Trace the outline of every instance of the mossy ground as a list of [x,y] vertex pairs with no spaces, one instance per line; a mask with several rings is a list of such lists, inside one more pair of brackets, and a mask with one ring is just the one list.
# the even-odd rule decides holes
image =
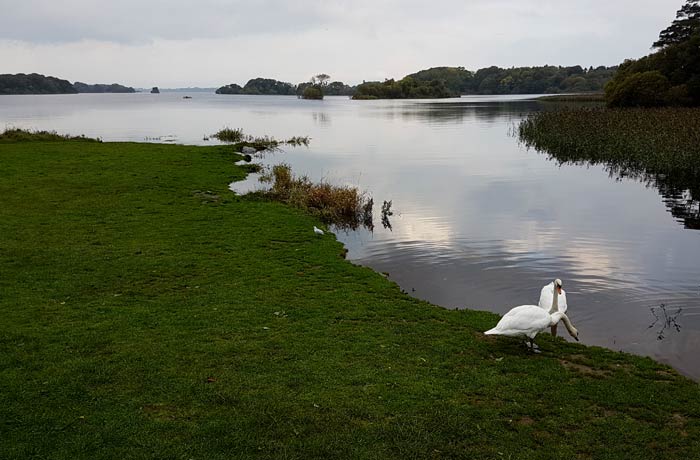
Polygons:
[[519,341],[481,335],[498,321],[495,314],[473,311],[448,311],[406,296],[389,279],[343,260],[341,246],[332,235],[316,236],[311,228],[320,222],[303,212],[261,199],[238,197],[226,189],[229,181],[245,176],[230,148],[120,143],[59,142],[0,145],[0,452],[2,459],[50,458],[55,459],[409,458],[632,459],[700,458],[700,386],[651,360],[541,336],[542,355],[530,355]]

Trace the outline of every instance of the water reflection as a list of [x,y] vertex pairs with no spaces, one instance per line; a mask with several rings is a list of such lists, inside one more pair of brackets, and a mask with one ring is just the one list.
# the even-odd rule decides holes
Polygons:
[[592,166],[602,165],[612,179],[619,181],[630,180],[641,182],[647,187],[655,188],[660,195],[664,204],[673,217],[687,229],[700,230],[700,177],[680,171],[670,174],[659,174],[637,167],[626,165],[609,164],[605,162],[582,159],[562,161],[552,154],[545,152],[549,158],[561,165]]
[[329,126],[331,123],[331,119],[330,115],[324,112],[312,112],[312,117],[315,123],[322,126]]
[[671,314],[666,309],[666,304],[662,304],[657,308],[652,307],[650,310],[655,319],[649,327],[649,329],[655,328],[658,324],[659,328],[656,332],[658,340],[662,340],[666,337],[665,334],[669,331],[675,330],[676,332],[680,332],[681,326],[677,320],[683,310],[681,307],[676,312]]

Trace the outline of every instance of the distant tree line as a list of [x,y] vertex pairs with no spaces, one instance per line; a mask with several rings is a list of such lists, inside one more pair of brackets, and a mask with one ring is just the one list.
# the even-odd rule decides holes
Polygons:
[[600,92],[616,71],[617,67],[610,67],[584,68],[580,66],[563,67],[559,66],[550,66],[502,68],[493,66],[472,72],[462,67],[437,67],[415,73],[407,76],[419,81],[441,80],[450,91],[466,94],[549,94],[565,93]]
[[688,0],[677,13],[676,18],[670,26],[660,32],[659,39],[652,45],[657,51],[638,60],[627,60],[621,64],[613,79],[605,87],[607,105],[614,107],[624,107],[639,106],[646,107],[672,105],[679,106],[700,106],[700,0]]
[[295,94],[300,97],[312,99],[319,98],[319,94],[351,96],[355,99],[418,98],[442,98],[473,94],[536,94],[602,92],[605,85],[616,72],[617,67],[584,68],[580,66],[563,67],[559,66],[510,68],[489,67],[473,72],[461,67],[436,67],[411,74],[400,80],[389,79],[381,82],[377,81],[365,82],[356,86],[351,86],[339,81],[329,82],[310,81],[294,85],[269,79],[258,78],[250,80],[244,87],[234,84],[223,86],[216,91],[217,94]]
[[34,73],[30,74],[4,74],[0,75],[0,94],[8,95],[11,94],[73,94],[78,92],[76,88],[68,81],[53,77]]
[[73,84],[66,80],[34,73],[30,74],[21,74],[4,74],[0,75],[0,94],[8,95],[13,94],[17,95],[26,94],[64,94],[87,93],[131,93],[135,92],[134,88],[124,86],[117,84],[99,84],[91,85],[80,82]]
[[255,78],[250,80],[242,87],[234,83],[220,87],[216,90],[216,94],[238,94],[261,95],[296,95],[296,87],[290,83],[278,81],[278,80],[266,78]]
[[75,82],[73,85],[78,93],[135,93],[135,89],[132,87],[127,87],[116,83],[110,84],[88,84],[80,82]]
[[460,92],[449,89],[443,81],[437,79],[421,81],[408,76],[398,81],[391,79],[380,82],[365,82],[357,86],[353,99],[385,99],[430,98],[439,98],[460,97]]
[[[289,83],[267,78],[256,78],[249,80],[242,88],[240,85],[233,83],[221,87],[216,90],[216,94],[238,94],[261,95],[295,95],[302,97],[305,90],[315,86],[317,90],[323,85],[323,95],[352,95],[354,91],[354,87],[349,86],[341,82],[335,82],[327,83],[325,79],[323,82],[315,81],[303,82],[296,85]],[[314,76],[314,80],[319,76]],[[307,95],[311,94],[307,91]]]

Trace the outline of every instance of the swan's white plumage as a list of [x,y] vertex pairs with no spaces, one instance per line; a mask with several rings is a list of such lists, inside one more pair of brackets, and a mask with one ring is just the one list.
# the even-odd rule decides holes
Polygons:
[[535,305],[522,305],[512,309],[504,315],[495,327],[485,332],[486,335],[500,335],[518,337],[526,337],[533,339],[538,333],[555,324],[559,321],[558,314],[551,315],[540,307]]
[[[546,311],[549,311],[552,305],[553,300],[554,286],[554,282],[552,282],[542,288],[541,293],[538,306]],[[568,308],[565,291],[562,289],[558,297],[558,310],[565,314]]]
[[550,299],[549,309],[544,309],[537,305],[524,305],[515,307],[504,315],[495,327],[485,332],[486,335],[500,335],[516,337],[528,337],[532,346],[532,341],[538,333],[544,331],[548,327],[557,325],[559,321],[563,321],[570,335],[578,341],[578,332],[565,313],[559,310],[558,305],[559,296],[553,296],[555,285],[561,286],[561,280],[555,280],[552,284],[552,295]]

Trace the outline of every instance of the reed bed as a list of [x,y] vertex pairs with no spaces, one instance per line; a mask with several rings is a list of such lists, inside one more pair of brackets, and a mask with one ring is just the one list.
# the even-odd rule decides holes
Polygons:
[[640,174],[671,175],[691,186],[697,184],[700,178],[700,108],[612,109],[576,108],[564,108],[560,110],[534,113],[520,123],[518,130],[519,138],[528,146],[547,153],[560,162],[578,162],[603,163],[626,175]]
[[361,226],[372,228],[372,215],[373,199],[360,191],[356,187],[332,185],[326,182],[314,183],[306,176],[296,176],[287,163],[274,166],[260,177],[260,181],[272,185],[267,193],[271,198],[305,210],[320,217],[326,224],[333,224],[342,228],[348,228],[355,229]]

